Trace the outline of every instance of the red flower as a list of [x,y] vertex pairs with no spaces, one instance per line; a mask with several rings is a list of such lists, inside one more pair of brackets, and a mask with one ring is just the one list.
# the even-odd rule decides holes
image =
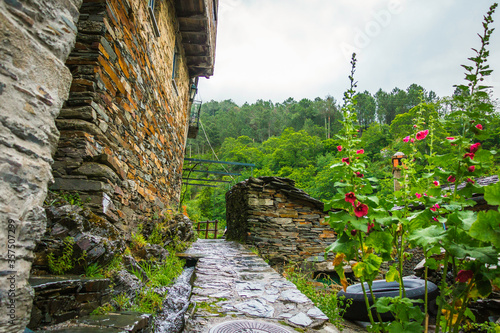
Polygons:
[[367,215],[368,211],[368,206],[364,204],[360,203],[362,202],[357,202],[355,209],[354,207],[354,212],[357,217],[362,217],[366,215]]
[[349,165],[350,161],[349,163],[349,158],[342,158],[342,162],[343,162]]
[[425,131],[421,131],[416,134],[416,138],[417,140],[421,140],[425,139],[429,132],[428,130],[423,130]]
[[477,124],[475,127],[480,130],[484,129],[482,128],[484,127],[480,124]]
[[476,182],[470,178],[469,179],[468,177],[466,181],[473,184]]
[[435,186],[439,186],[440,185],[439,181],[433,181],[433,183]]
[[439,222],[439,220],[435,217],[433,217],[433,220],[437,222]]
[[447,178],[448,182],[455,182],[456,179],[454,175],[451,175]]
[[470,172],[474,172],[475,171],[475,167],[476,166],[472,165],[468,167],[468,171]]
[[463,283],[467,282],[467,281],[473,277],[473,271],[469,270],[460,270],[457,275],[456,280],[457,281]]
[[370,233],[371,229],[374,227],[374,223],[368,223],[368,228],[367,233]]
[[452,137],[448,137],[445,139],[449,140],[453,140],[456,138]]
[[343,150],[341,149],[343,149],[341,145],[337,146],[337,149],[339,152]]
[[411,138],[410,142],[411,140],[411,143],[414,143],[415,139],[413,138]]
[[410,141],[410,136],[406,136],[403,140],[405,143]]
[[351,234],[352,236],[356,236],[357,232],[356,228],[355,230],[354,228],[352,231],[351,229]]
[[364,154],[364,149],[359,149],[361,150],[357,150],[356,153],[359,154]]
[[470,147],[470,153],[476,153],[479,148],[479,146],[482,144],[478,142],[479,143],[472,144]]
[[354,204],[355,200],[356,200],[356,196],[355,196],[354,192],[350,192],[345,194],[345,201],[350,203],[353,204]]
[[472,161],[475,155],[474,153],[465,153],[463,157],[464,159],[468,157],[469,157]]
[[434,206],[430,208],[430,210],[435,212],[436,210],[440,208],[439,204],[435,204]]
[[363,178],[364,176],[365,175],[359,172],[356,172],[356,177]]
[[417,198],[421,198],[422,195],[418,193],[415,193],[415,194]]

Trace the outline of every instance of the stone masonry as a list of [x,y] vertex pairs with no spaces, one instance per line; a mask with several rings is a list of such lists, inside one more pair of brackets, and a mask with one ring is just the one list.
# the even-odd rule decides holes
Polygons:
[[61,137],[55,158],[54,169],[55,184],[50,189],[58,191],[79,191],[84,203],[117,225],[125,234],[140,221],[171,206],[175,208],[180,192],[182,168],[189,113],[189,86],[192,82],[180,35],[177,31],[179,24],[174,1],[157,1],[154,12],[160,35],[155,37],[152,17],[148,9],[148,1],[138,0],[84,0],[81,10],[76,44],[66,63],[73,75],[70,95],[57,120],[57,124]]
[[294,187],[294,181],[286,178],[270,177],[259,177],[246,180],[235,185],[226,195],[227,235],[228,239],[241,241],[256,247],[261,255],[273,264],[287,262],[302,263],[304,260],[314,264],[314,269],[322,271],[328,270],[324,255],[324,249],[336,239],[336,235],[325,220],[325,214],[323,210],[323,203],[311,197],[303,191]]
[[57,144],[58,136],[55,120],[64,101],[67,97],[72,77],[64,63],[74,44],[81,0],[5,0],[0,2],[0,269],[0,327],[2,332],[22,332],[29,321],[33,295],[28,281],[35,243],[45,230],[46,218],[42,206],[47,190],[47,185],[52,178],[51,170],[52,156]]

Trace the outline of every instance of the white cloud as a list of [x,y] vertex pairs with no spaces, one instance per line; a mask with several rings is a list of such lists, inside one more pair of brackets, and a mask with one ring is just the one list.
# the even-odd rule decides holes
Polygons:
[[[214,76],[208,80],[200,80],[200,96],[204,101],[230,99],[240,104],[261,99],[281,102],[291,96],[295,99],[324,97],[328,94],[340,99],[348,84],[347,76],[350,69],[348,47],[357,51],[359,62],[356,77],[359,83],[359,90],[367,90],[374,94],[379,88],[389,91],[396,87],[404,89],[414,82],[443,96],[453,93],[453,84],[462,83],[463,71],[461,67],[472,54],[471,47],[479,47],[479,39],[476,34],[482,31],[481,20],[491,4],[485,1],[447,0],[434,1],[390,0],[383,1],[363,0],[220,0],[216,60]],[[495,71],[489,82],[500,82],[500,38],[495,30],[491,43],[490,65]]]

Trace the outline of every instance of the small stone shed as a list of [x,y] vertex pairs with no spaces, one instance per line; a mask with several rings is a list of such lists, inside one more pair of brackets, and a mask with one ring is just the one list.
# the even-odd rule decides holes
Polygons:
[[330,270],[324,256],[324,249],[336,239],[336,235],[325,220],[324,205],[321,201],[313,198],[303,191],[295,187],[295,181],[286,178],[272,177],[260,177],[258,178],[250,178],[237,184],[226,193],[226,207],[227,229],[226,235],[228,239],[240,241],[251,246],[255,246],[263,257],[269,260],[271,264],[278,264],[286,262],[303,263],[304,261],[314,263],[314,269],[318,271]]

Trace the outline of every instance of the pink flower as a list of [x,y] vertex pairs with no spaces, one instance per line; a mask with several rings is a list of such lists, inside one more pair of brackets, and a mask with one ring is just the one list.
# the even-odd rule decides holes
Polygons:
[[456,179],[454,175],[451,175],[447,178],[448,182],[453,182],[451,183],[455,182]]
[[371,229],[374,227],[374,223],[368,223],[368,228],[367,233],[370,233]]
[[415,139],[413,138],[411,138],[410,142],[411,140],[411,143],[414,143]]
[[470,153],[476,153],[479,148],[479,146],[482,144],[478,142],[479,143],[476,143],[470,146]]
[[456,139],[453,137],[447,137],[446,139],[451,141],[452,140]]
[[339,152],[343,150],[341,149],[343,149],[341,145],[337,146],[337,149]]
[[415,193],[416,197],[420,199],[422,196],[421,194],[417,193]]
[[357,217],[362,217],[366,215],[367,215],[368,211],[368,206],[365,204],[360,203],[362,202],[357,202],[357,204],[354,209],[354,212]]
[[406,137],[402,140],[406,143],[410,141],[410,136],[406,136]]
[[364,154],[364,149],[359,149],[361,150],[357,150],[356,153],[359,154]]
[[435,186],[439,186],[440,185],[439,181],[433,181],[433,183]]
[[480,130],[484,129],[482,128],[484,127],[480,124],[477,124],[475,127]]
[[359,172],[356,172],[356,177],[363,178],[364,176],[365,175]]
[[437,222],[439,222],[439,220],[435,217],[433,217],[433,220]]
[[356,196],[355,196],[354,192],[350,192],[345,194],[345,201],[350,203],[353,204],[354,204],[355,200],[356,200]]
[[476,166],[472,165],[468,167],[468,171],[470,172],[474,172],[475,171],[475,167]]
[[341,161],[349,165],[350,161],[349,163],[349,158],[342,158],[342,160]]
[[473,184],[476,182],[470,178],[469,179],[468,177],[466,181]]
[[471,270],[460,270],[457,275],[456,280],[457,281],[463,283],[467,282],[468,280],[473,278],[473,271]]
[[416,134],[416,138],[417,140],[421,140],[425,139],[429,132],[428,130],[423,130],[425,131],[421,131]]
[[463,157],[464,159],[468,157],[469,157],[472,161],[475,155],[474,153],[465,153]]
[[430,210],[435,212],[436,210],[440,208],[439,204],[436,204],[430,208]]

